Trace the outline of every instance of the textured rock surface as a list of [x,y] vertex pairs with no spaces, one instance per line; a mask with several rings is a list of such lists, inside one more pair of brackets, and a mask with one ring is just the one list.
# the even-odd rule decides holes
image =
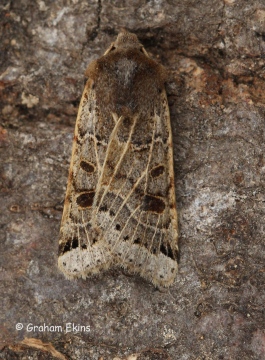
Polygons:
[[[0,198],[1,323],[0,334],[3,359],[32,358],[55,359],[59,351],[62,359],[108,359],[121,358],[150,359],[260,359],[265,358],[264,287],[265,144],[264,120],[265,90],[265,1],[178,1],[174,0],[140,1],[25,1],[1,2],[0,81],[1,126],[0,131]],[[73,129],[83,84],[83,75],[88,63],[102,54],[122,27],[136,33],[149,53],[171,71],[168,92],[174,138],[176,189],[181,237],[179,273],[173,287],[163,293],[138,277],[129,277],[121,271],[114,270],[91,279],[68,282],[57,270],[57,242],[70,158]],[[66,332],[66,323],[91,327],[89,331],[78,330]],[[26,329],[29,323],[38,326],[45,324],[50,327],[48,331]],[[40,339],[39,343],[32,341],[20,344],[25,337]],[[23,330],[16,330],[16,323],[23,323]]]

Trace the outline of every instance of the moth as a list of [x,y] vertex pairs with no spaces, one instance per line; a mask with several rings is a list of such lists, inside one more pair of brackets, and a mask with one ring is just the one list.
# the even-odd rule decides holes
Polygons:
[[68,279],[88,276],[115,266],[120,266],[129,272],[137,274],[158,286],[167,287],[173,283],[177,271],[178,235],[174,181],[172,136],[169,111],[165,88],[166,74],[165,68],[150,58],[137,36],[124,30],[120,32],[116,40],[99,59],[92,62],[86,70],[87,80],[79,107],[76,123],[68,182],[60,232],[58,266]]

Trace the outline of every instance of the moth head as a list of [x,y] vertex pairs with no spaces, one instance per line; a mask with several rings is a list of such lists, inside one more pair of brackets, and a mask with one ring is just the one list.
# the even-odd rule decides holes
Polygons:
[[139,41],[136,35],[125,30],[122,30],[118,35],[116,40],[113,44],[113,45],[115,48],[124,49],[132,48],[142,50],[143,48],[143,46]]

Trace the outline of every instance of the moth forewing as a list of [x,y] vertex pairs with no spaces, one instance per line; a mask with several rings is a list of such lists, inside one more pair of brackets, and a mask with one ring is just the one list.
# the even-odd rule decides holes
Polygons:
[[99,271],[114,266],[121,266],[130,272],[138,274],[158,286],[168,286],[173,283],[177,270],[177,219],[174,184],[173,155],[171,125],[165,87],[165,71],[163,67],[151,59],[134,34],[123,31],[102,57],[90,64],[86,73],[88,78],[80,104],[76,124],[68,182],[60,233],[58,266],[67,278],[86,277]]

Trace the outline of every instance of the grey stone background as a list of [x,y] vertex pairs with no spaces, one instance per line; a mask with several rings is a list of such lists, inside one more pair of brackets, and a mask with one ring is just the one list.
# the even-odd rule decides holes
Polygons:
[[[0,4],[0,117],[0,230],[1,248],[0,319],[1,359],[128,359],[132,360],[163,359],[265,359],[265,300],[264,268],[265,162],[264,156],[265,76],[265,0],[201,0],[152,0],[148,1],[116,0],[64,0],[10,1],[2,0]],[[136,33],[150,55],[172,72],[167,87],[174,139],[176,189],[180,234],[179,244],[180,252],[179,273],[174,284],[168,291],[160,292],[139,277],[129,276],[119,270],[111,270],[91,279],[68,282],[57,269],[57,242],[67,178],[75,120],[83,88],[84,72],[89,62],[102,55],[122,27]],[[63,327],[63,331],[30,331],[27,324]],[[90,331],[65,332],[66,323],[90,326]],[[23,330],[16,330],[16,323],[23,324]]]

